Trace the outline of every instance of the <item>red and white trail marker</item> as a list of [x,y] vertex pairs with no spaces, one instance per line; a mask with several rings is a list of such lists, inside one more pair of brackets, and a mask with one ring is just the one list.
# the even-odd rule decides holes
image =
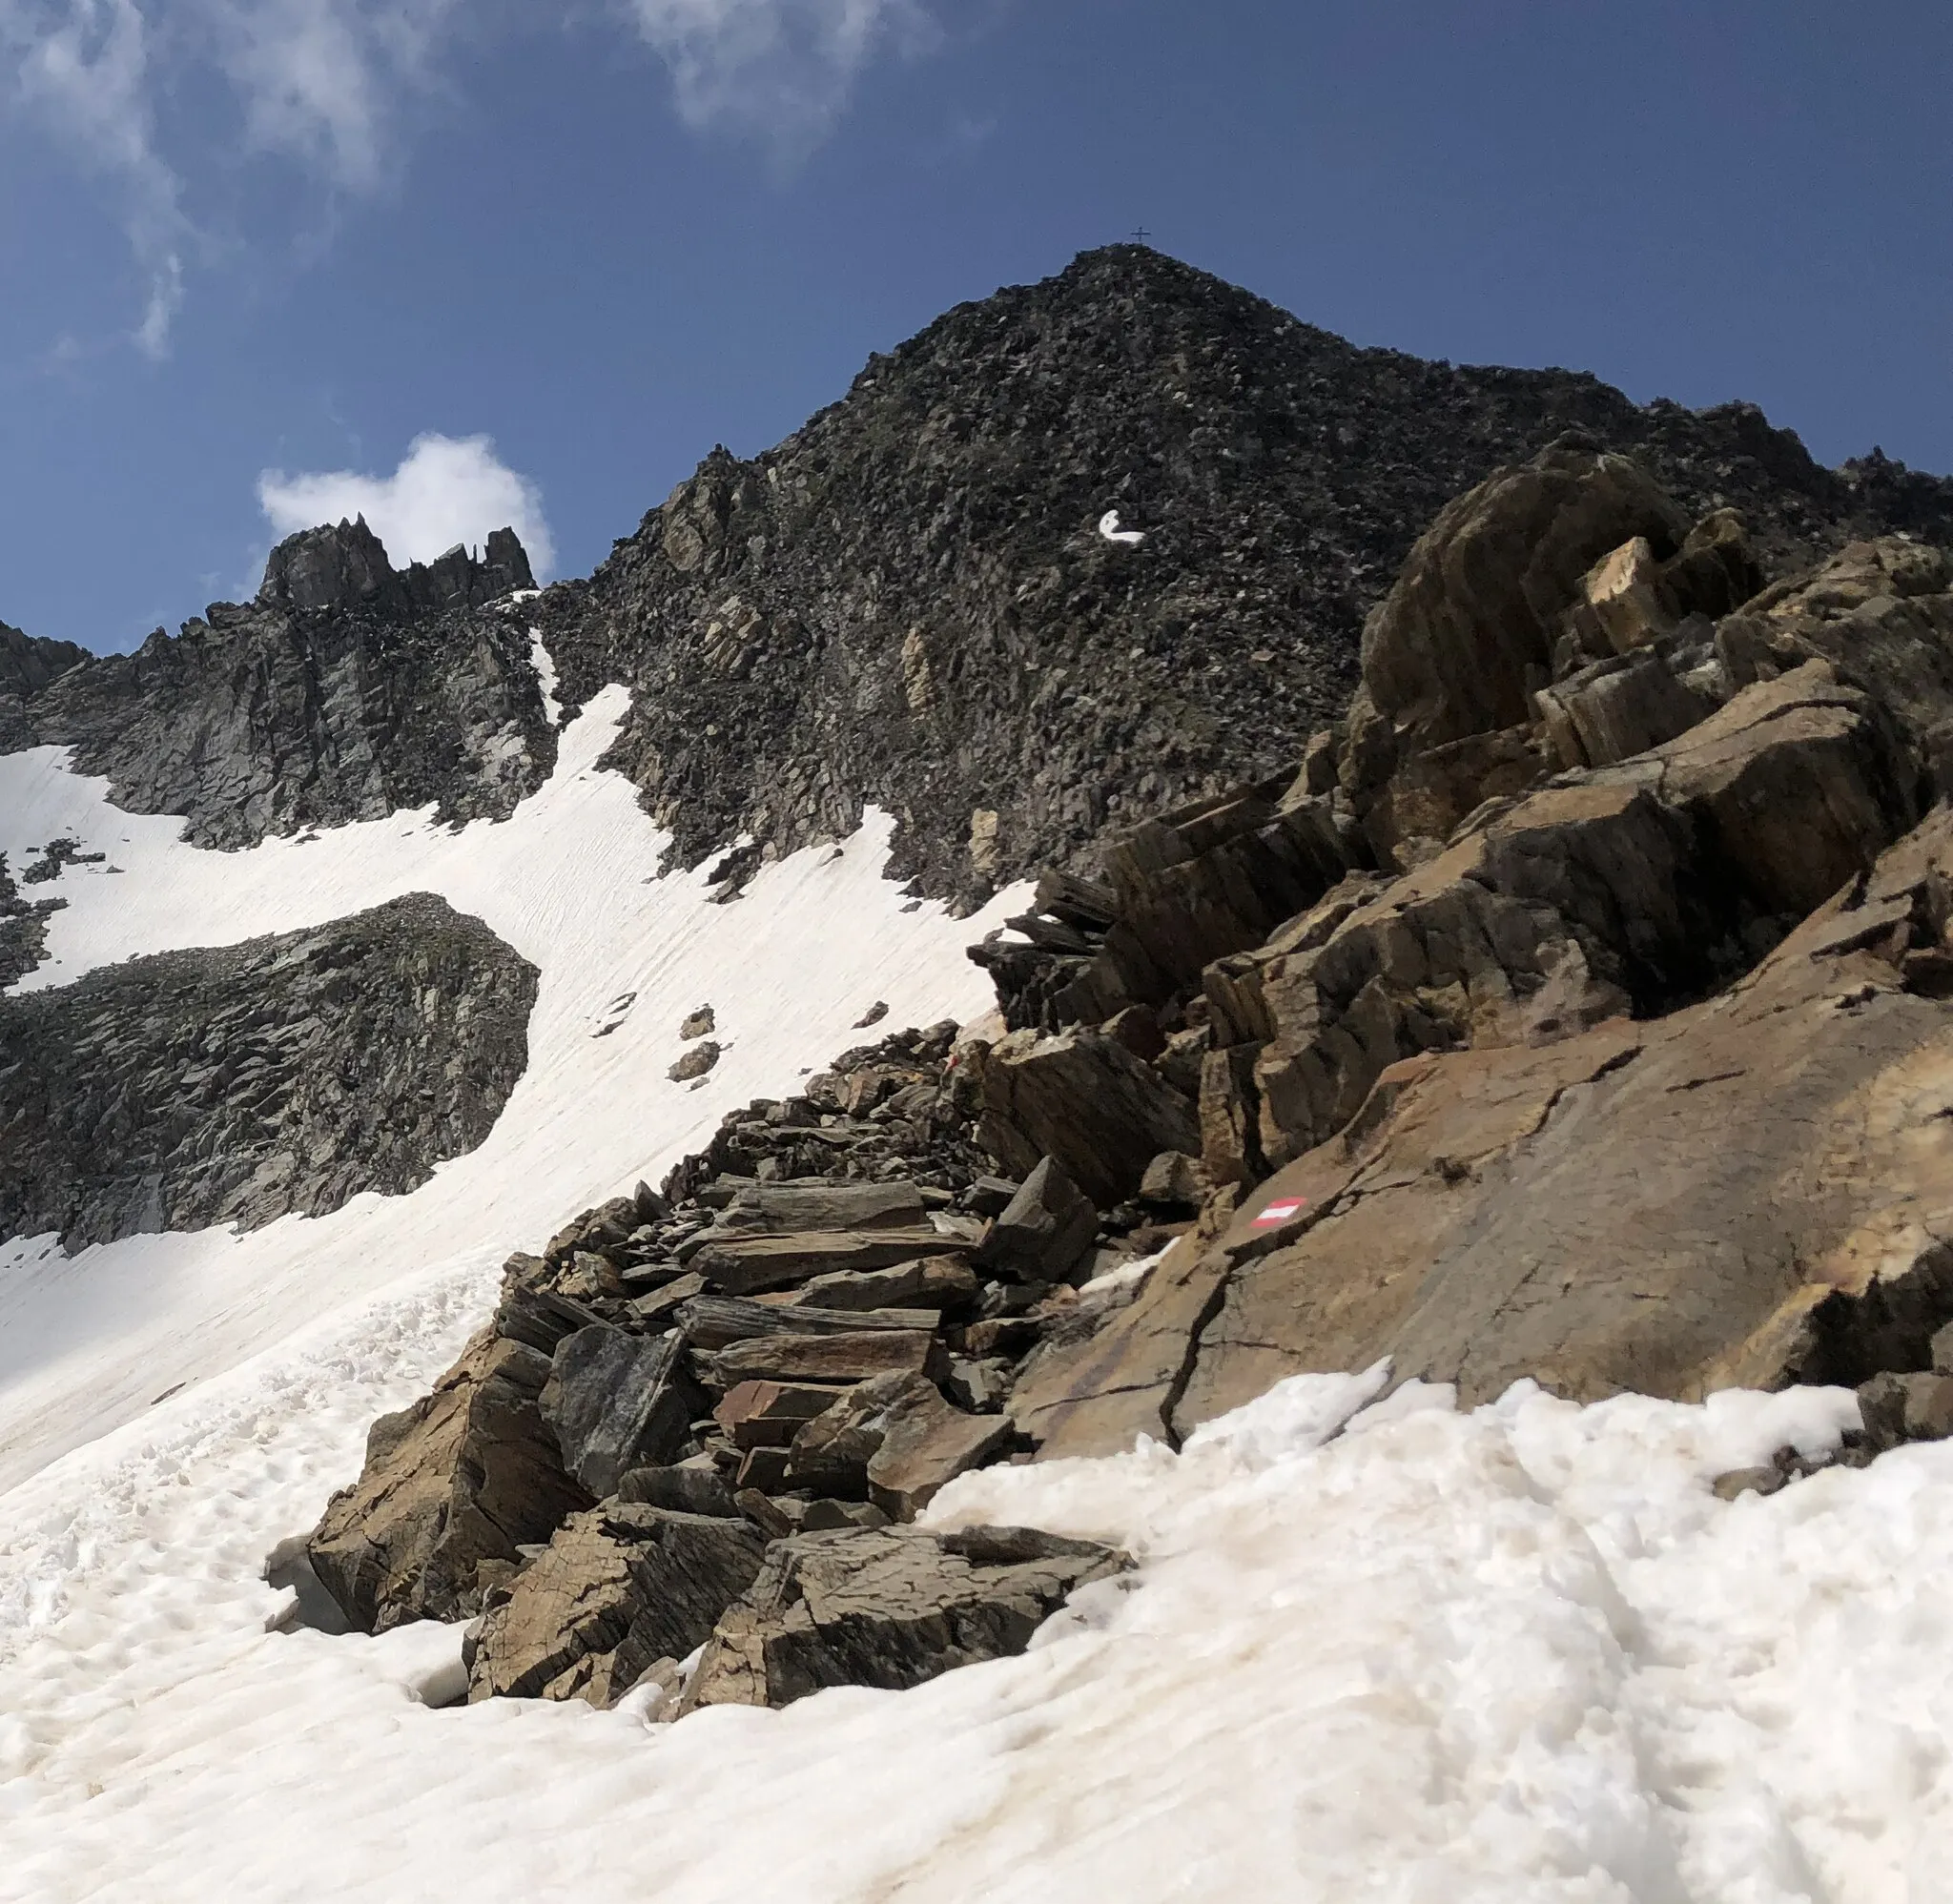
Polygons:
[[1253,1220],[1251,1227],[1258,1228],[1272,1227],[1292,1219],[1305,1207],[1308,1199],[1302,1196],[1272,1200]]

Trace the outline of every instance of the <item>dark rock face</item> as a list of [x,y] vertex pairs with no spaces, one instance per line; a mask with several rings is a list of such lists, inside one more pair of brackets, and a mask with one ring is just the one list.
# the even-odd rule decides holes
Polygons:
[[485,605],[532,582],[525,555],[511,531],[497,531],[479,563],[459,548],[433,565],[396,572],[364,522],[307,531],[274,550],[258,598],[249,605],[215,604],[173,640],[158,630],[136,652],[72,664],[35,693],[8,740],[5,672],[0,672],[0,750],[35,742],[72,745],[77,770],[108,776],[113,799],[131,811],[188,814],[187,838],[202,847],[236,848],[313,826],[337,825],[435,803],[443,821],[504,816],[549,774],[556,746],[531,660],[527,620]]
[[31,637],[0,622],[0,754],[34,745],[35,735],[27,706],[61,675],[90,659],[85,649],[72,644]]
[[46,918],[51,911],[61,909],[67,902],[58,899],[31,900],[23,897],[4,855],[0,853],[0,993],[15,983],[38,965],[45,954]]
[[360,1191],[405,1192],[424,1181],[436,1164],[482,1143],[527,1063],[527,1027],[538,973],[484,926],[431,895],[416,894],[327,926],[228,948],[167,953],[99,971],[66,988],[0,998],[0,1236],[60,1232],[71,1247],[149,1231],[237,1223],[253,1228],[292,1211],[323,1216]]
[[[845,399],[751,462],[718,450],[588,581],[549,589],[537,607],[572,703],[621,678],[641,691],[615,756],[690,864],[745,830],[782,849],[850,831],[870,801],[899,819],[896,867],[933,891],[973,897],[1042,863],[1084,867],[1103,830],[1276,773],[1291,775],[1310,730],[1339,713],[1356,683],[1358,632],[1421,528],[1459,491],[1571,429],[1637,458],[1687,513],[1736,505],[1773,571],[1884,529],[1953,537],[1953,485],[1878,460],[1827,472],[1748,405],[1694,413],[1666,402],[1640,408],[1589,376],[1450,366],[1352,346],[1159,253],[1126,245],[1085,255],[1058,277],[958,308],[863,373]],[[1146,539],[1136,546],[1106,541],[1096,524],[1113,507]]]

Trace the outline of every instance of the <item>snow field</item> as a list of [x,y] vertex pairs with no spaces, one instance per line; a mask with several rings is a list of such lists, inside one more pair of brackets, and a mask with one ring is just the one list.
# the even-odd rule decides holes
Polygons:
[[454,1660],[454,1629],[409,1629],[380,1641],[264,1632],[280,1602],[254,1577],[271,1542],[309,1521],[417,1323],[399,1301],[376,1304],[339,1342],[264,1363],[201,1423],[28,1483],[7,1505],[39,1524],[4,1555],[49,1568],[38,1608],[7,1607],[17,1641],[0,1669],[0,1897],[11,1899],[642,1898],[698,1904],[764,1892],[808,1904],[860,1900],[1386,1899],[1392,1903],[1920,1904],[1947,1894],[1953,1531],[1932,1508],[1953,1478],[1953,1446],[1928,1446],[1724,1505],[1706,1482],[1791,1442],[1813,1453],[1834,1446],[1856,1403],[1840,1391],[1724,1395],[1698,1408],[1627,1398],[1583,1410],[1524,1387],[1469,1416],[1417,1384],[1367,1410],[1383,1376],[1297,1378],[1171,1451],[980,1472],[946,1490],[934,1522],[1022,1521],[1126,1545],[1141,1570],[1084,1592],[1022,1658],[966,1669],[902,1695],[843,1689],[774,1713],[729,1709],[657,1728],[636,1713],[512,1702],[432,1711],[415,1694]]

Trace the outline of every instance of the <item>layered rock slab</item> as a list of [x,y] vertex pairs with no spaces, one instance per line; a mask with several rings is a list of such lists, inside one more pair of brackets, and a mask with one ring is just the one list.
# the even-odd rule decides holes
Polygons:
[[956,1668],[1021,1652],[1039,1625],[1080,1587],[1121,1572],[1131,1563],[1114,1549],[1022,1528],[976,1527],[944,1535],[913,1528],[862,1529],[795,1536],[773,1544],[749,1593],[719,1621],[681,1710],[726,1704],[780,1707],[826,1688],[846,1685],[905,1689]]
[[1293,1373],[1358,1368],[1389,1355],[1397,1374],[1455,1382],[1470,1403],[1529,1376],[1578,1401],[1627,1390],[1692,1400],[1721,1386],[1863,1379],[1880,1369],[1928,1366],[1930,1335],[1953,1310],[1953,1011],[1945,1001],[1945,880],[1953,820],[1943,808],[1724,995],[1649,1023],[1613,1022],[1546,1047],[1510,1046],[1417,1055],[1388,1068],[1351,1128],[1269,1178],[1209,1248],[1182,1247],[1078,1365],[1021,1382],[1012,1406],[1047,1453],[1104,1452],[1143,1431],[1183,1434]]

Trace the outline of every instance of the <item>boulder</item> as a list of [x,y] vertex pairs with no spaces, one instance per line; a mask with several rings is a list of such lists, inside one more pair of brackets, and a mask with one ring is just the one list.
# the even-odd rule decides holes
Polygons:
[[540,1397],[541,1412],[556,1439],[567,1469],[593,1497],[611,1494],[627,1469],[668,1463],[683,1442],[705,1399],[687,1368],[686,1342],[677,1330],[652,1340],[602,1323],[566,1335],[556,1346],[548,1381]]
[[429,1394],[402,1412],[379,1419],[369,1433],[365,1464],[358,1484],[336,1494],[306,1546],[313,1569],[355,1628],[377,1633],[416,1618],[455,1619],[471,1615],[480,1604],[479,1567],[485,1562],[514,1565],[524,1545],[546,1540],[567,1514],[589,1505],[590,1495],[564,1470],[555,1439],[538,1405],[551,1364],[537,1349],[483,1332]]
[[668,1077],[673,1082],[686,1082],[702,1077],[715,1067],[722,1054],[720,1046],[709,1038],[690,1045],[668,1070]]
[[913,1390],[890,1408],[879,1447],[866,1464],[869,1500],[896,1522],[911,1522],[952,1479],[997,1457],[1013,1441],[1012,1423],[999,1415],[971,1415],[953,1407],[934,1386]]
[[1163,1209],[1199,1209],[1215,1185],[1200,1159],[1179,1152],[1162,1152],[1148,1164],[1138,1194],[1141,1202]]
[[1053,1282],[1060,1280],[1074,1267],[1099,1229],[1098,1213],[1091,1200],[1079,1193],[1059,1160],[1047,1155],[1035,1165],[1009,1203],[987,1231],[974,1259],[985,1271],[1031,1282]]
[[787,1485],[842,1499],[865,1501],[868,1497],[868,1464],[880,1448],[892,1414],[911,1401],[937,1394],[933,1384],[919,1374],[899,1372],[866,1380],[838,1398],[822,1414],[797,1431],[792,1442],[786,1471]]
[[586,1699],[607,1707],[659,1660],[688,1656],[707,1639],[720,1616],[751,1586],[761,1566],[765,1542],[744,1520],[696,1515],[612,1501],[571,1518],[511,1584],[493,1589],[467,1656],[470,1703],[497,1696]]
[[644,1505],[687,1513],[730,1518],[738,1513],[731,1490],[717,1470],[699,1458],[694,1462],[629,1470],[620,1480],[615,1498],[620,1503]]
[[1678,616],[1674,597],[1665,584],[1661,565],[1646,537],[1637,535],[1604,557],[1583,579],[1582,594],[1593,620],[1614,651],[1624,655],[1650,645],[1674,632]]
[[1026,1529],[977,1527],[945,1535],[906,1527],[802,1534],[774,1544],[747,1595],[721,1618],[683,1704],[684,1711],[720,1703],[780,1707],[830,1686],[907,1689],[963,1665],[1022,1652],[1036,1629],[1077,1589],[1131,1565],[1118,1550]]
[[1007,1167],[1027,1175],[1045,1157],[1056,1158],[1078,1188],[1099,1208],[1108,1208],[1134,1195],[1148,1160],[1163,1149],[1199,1150],[1195,1107],[1122,1044],[1093,1031],[1079,1029],[1047,1036],[1032,1032],[1012,1033],[991,1047],[971,1047],[984,1107],[978,1127],[979,1141]]

